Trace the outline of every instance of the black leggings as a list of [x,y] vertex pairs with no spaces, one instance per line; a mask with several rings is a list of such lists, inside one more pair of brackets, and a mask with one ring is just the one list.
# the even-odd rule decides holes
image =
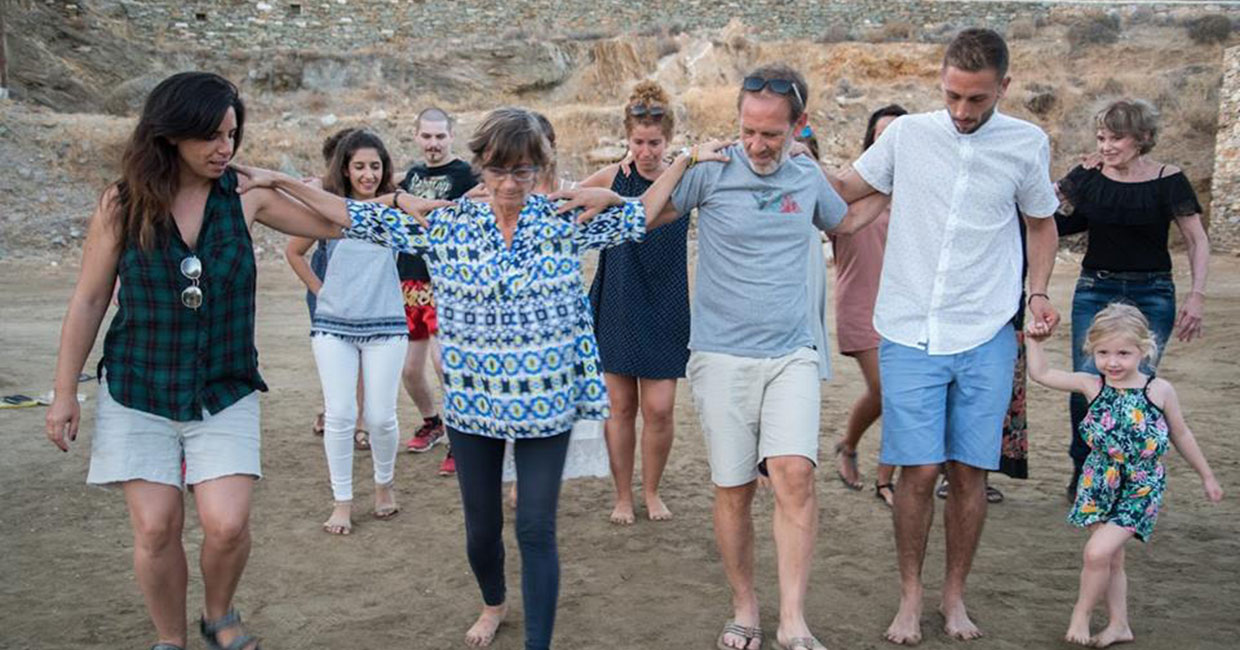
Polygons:
[[[516,531],[522,562],[522,590],[525,618],[526,650],[545,650],[550,648],[559,588],[559,564],[556,537],[556,517],[561,480],[570,436],[568,432],[548,438],[517,440],[514,445],[514,457],[519,487],[517,497]],[[464,510],[468,560],[479,584],[485,605],[496,606],[505,603],[502,483],[502,469],[505,440],[469,434],[448,428]]]

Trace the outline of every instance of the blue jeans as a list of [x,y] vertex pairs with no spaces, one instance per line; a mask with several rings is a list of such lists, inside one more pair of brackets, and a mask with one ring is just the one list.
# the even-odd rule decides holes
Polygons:
[[[1095,315],[1112,302],[1124,302],[1136,306],[1148,320],[1158,345],[1158,349],[1151,363],[1143,364],[1143,372],[1149,373],[1155,369],[1173,328],[1176,312],[1175,286],[1170,272],[1113,272],[1083,269],[1076,285],[1073,301],[1071,318],[1073,371],[1097,373],[1092,357],[1082,349],[1090,326]],[[1073,486],[1090,451],[1078,434],[1080,422],[1085,416],[1088,406],[1082,394],[1073,393],[1070,398],[1071,436],[1070,454],[1074,463]]]
[[[546,650],[550,647],[557,603],[560,572],[556,536],[556,517],[561,481],[570,435],[566,432],[547,438],[516,440],[513,450],[518,482],[516,524],[516,533],[522,561],[522,590],[527,650]],[[498,606],[505,602],[506,592],[504,563],[502,487],[501,483],[505,440],[464,433],[448,427],[447,431],[456,465],[465,519],[467,556],[487,606]]]

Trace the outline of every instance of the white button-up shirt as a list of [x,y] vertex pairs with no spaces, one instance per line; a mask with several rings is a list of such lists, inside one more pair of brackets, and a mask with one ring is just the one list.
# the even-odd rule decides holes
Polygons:
[[890,224],[874,318],[875,329],[886,339],[936,355],[965,352],[990,340],[1020,308],[1022,254],[1018,220],[1021,213],[1038,219],[1052,216],[1058,205],[1049,174],[1049,139],[1038,126],[997,112],[974,133],[959,134],[945,110],[899,117],[886,129],[876,143],[854,163],[854,169],[873,188],[892,197]]

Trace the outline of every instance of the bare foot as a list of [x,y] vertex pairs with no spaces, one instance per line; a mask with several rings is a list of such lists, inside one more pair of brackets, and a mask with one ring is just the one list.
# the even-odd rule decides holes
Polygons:
[[635,515],[633,505],[631,501],[618,501],[609,517],[610,523],[618,525],[632,525],[635,521]]
[[517,486],[515,480],[509,488],[506,501],[510,508],[515,510],[517,506]]
[[835,454],[837,469],[837,474],[841,481],[850,489],[859,491],[863,487],[857,462],[857,451],[847,448],[842,441],[835,446]]
[[962,601],[955,604],[949,604],[945,603],[940,606],[940,613],[945,617],[944,631],[947,635],[955,639],[964,641],[977,639],[983,636],[982,632],[970,619]]
[[351,512],[351,501],[345,501],[343,502],[335,502],[333,510],[330,516],[322,525],[325,531],[331,534],[342,535],[349,535],[352,529]]
[[665,521],[674,518],[671,512],[666,506],[659,495],[655,494],[646,496],[646,506],[648,513],[648,518],[652,521]]
[[400,508],[396,503],[393,483],[389,483],[385,485],[376,484],[375,489],[375,499],[373,515],[375,519],[386,520],[396,516],[400,512]]
[[921,598],[911,598],[902,597],[899,609],[892,622],[884,635],[885,639],[892,643],[900,645],[917,645],[922,639],[920,620],[922,607]]
[[478,619],[467,631],[465,635],[465,643],[472,647],[485,647],[490,645],[494,639],[498,627],[503,623],[509,607],[505,603],[498,606],[484,606]]
[[1127,625],[1118,626],[1114,625],[1109,625],[1090,640],[1090,644],[1094,647],[1099,648],[1104,648],[1114,644],[1128,643],[1134,640],[1133,634]]
[[726,630],[720,635],[717,645],[723,648],[739,650],[761,650],[762,642],[759,617],[755,615],[751,617],[738,616],[729,622],[729,626],[735,625],[747,632],[743,634]]
[[1089,629],[1089,621],[1087,617],[1083,620],[1078,621],[1074,616],[1064,637],[1064,640],[1070,643],[1085,646],[1093,645]]

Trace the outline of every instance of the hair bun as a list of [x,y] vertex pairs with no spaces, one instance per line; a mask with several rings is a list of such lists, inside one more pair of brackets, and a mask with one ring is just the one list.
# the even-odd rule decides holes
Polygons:
[[666,106],[670,104],[670,99],[665,90],[656,82],[649,80],[645,80],[638,83],[631,92],[628,102],[629,105],[641,103],[648,104],[656,104]]

